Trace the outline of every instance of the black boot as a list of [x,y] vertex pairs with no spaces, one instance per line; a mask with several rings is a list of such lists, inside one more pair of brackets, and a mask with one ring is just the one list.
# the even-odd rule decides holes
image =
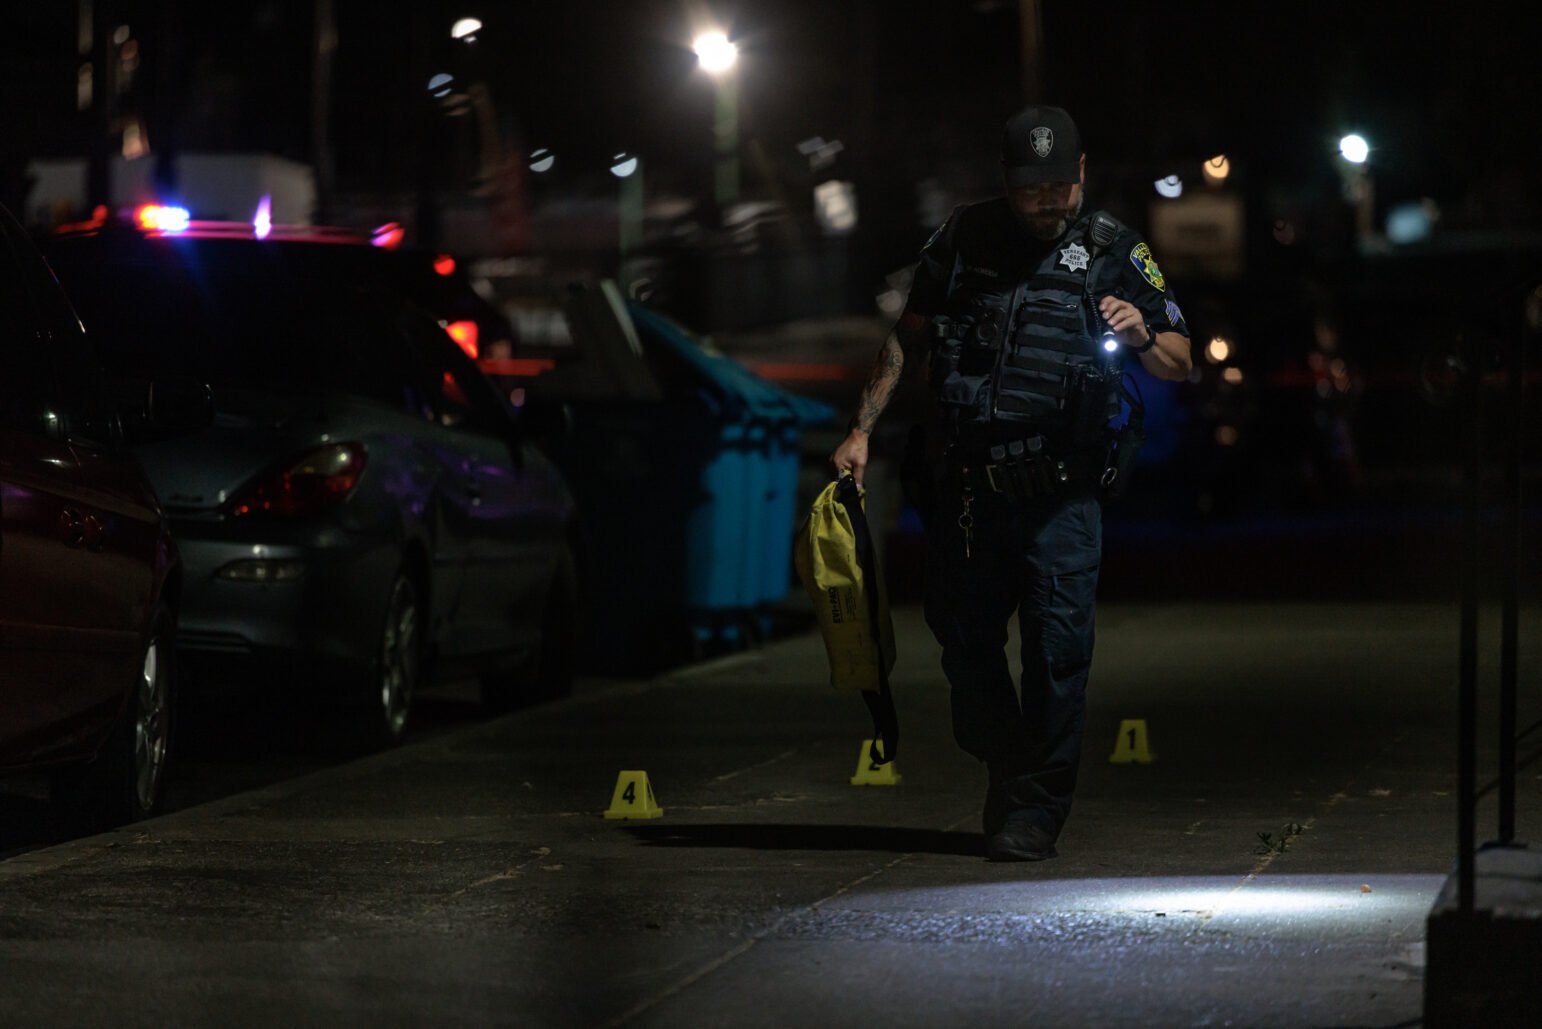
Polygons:
[[1000,830],[987,838],[987,858],[996,862],[1011,861],[1038,861],[1058,856],[1052,835],[1040,826],[1029,821],[1019,821],[1008,819]]

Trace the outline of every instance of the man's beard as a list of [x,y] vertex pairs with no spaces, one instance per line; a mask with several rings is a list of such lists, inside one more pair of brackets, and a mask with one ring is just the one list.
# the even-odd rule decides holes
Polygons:
[[1080,215],[1085,195],[1079,194],[1075,204],[1062,208],[1057,208],[1031,215],[1016,212],[1020,226],[1031,236],[1041,241],[1054,241],[1064,234],[1070,222]]

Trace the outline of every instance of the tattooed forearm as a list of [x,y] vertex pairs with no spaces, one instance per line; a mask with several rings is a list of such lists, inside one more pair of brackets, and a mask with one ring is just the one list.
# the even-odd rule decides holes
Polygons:
[[901,377],[904,365],[904,354],[896,334],[891,333],[887,338],[877,357],[874,368],[862,393],[857,415],[850,424],[852,428],[870,434],[880,416],[892,397]]

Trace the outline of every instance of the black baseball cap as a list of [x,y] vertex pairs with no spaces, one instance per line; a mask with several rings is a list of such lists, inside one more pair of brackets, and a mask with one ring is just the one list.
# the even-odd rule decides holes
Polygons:
[[1045,182],[1080,182],[1081,137],[1073,120],[1063,108],[1048,106],[1028,106],[1008,119],[1004,127],[1002,149],[1003,166],[1008,189]]

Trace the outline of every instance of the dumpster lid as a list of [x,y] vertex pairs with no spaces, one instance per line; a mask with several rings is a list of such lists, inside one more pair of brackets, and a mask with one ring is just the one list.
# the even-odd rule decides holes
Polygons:
[[627,302],[627,310],[639,328],[644,348],[655,347],[663,349],[707,383],[726,401],[742,406],[747,417],[783,424],[813,424],[834,418],[836,413],[832,407],[819,401],[792,394],[758,376],[732,357],[711,350],[692,332],[668,317],[640,303]]

